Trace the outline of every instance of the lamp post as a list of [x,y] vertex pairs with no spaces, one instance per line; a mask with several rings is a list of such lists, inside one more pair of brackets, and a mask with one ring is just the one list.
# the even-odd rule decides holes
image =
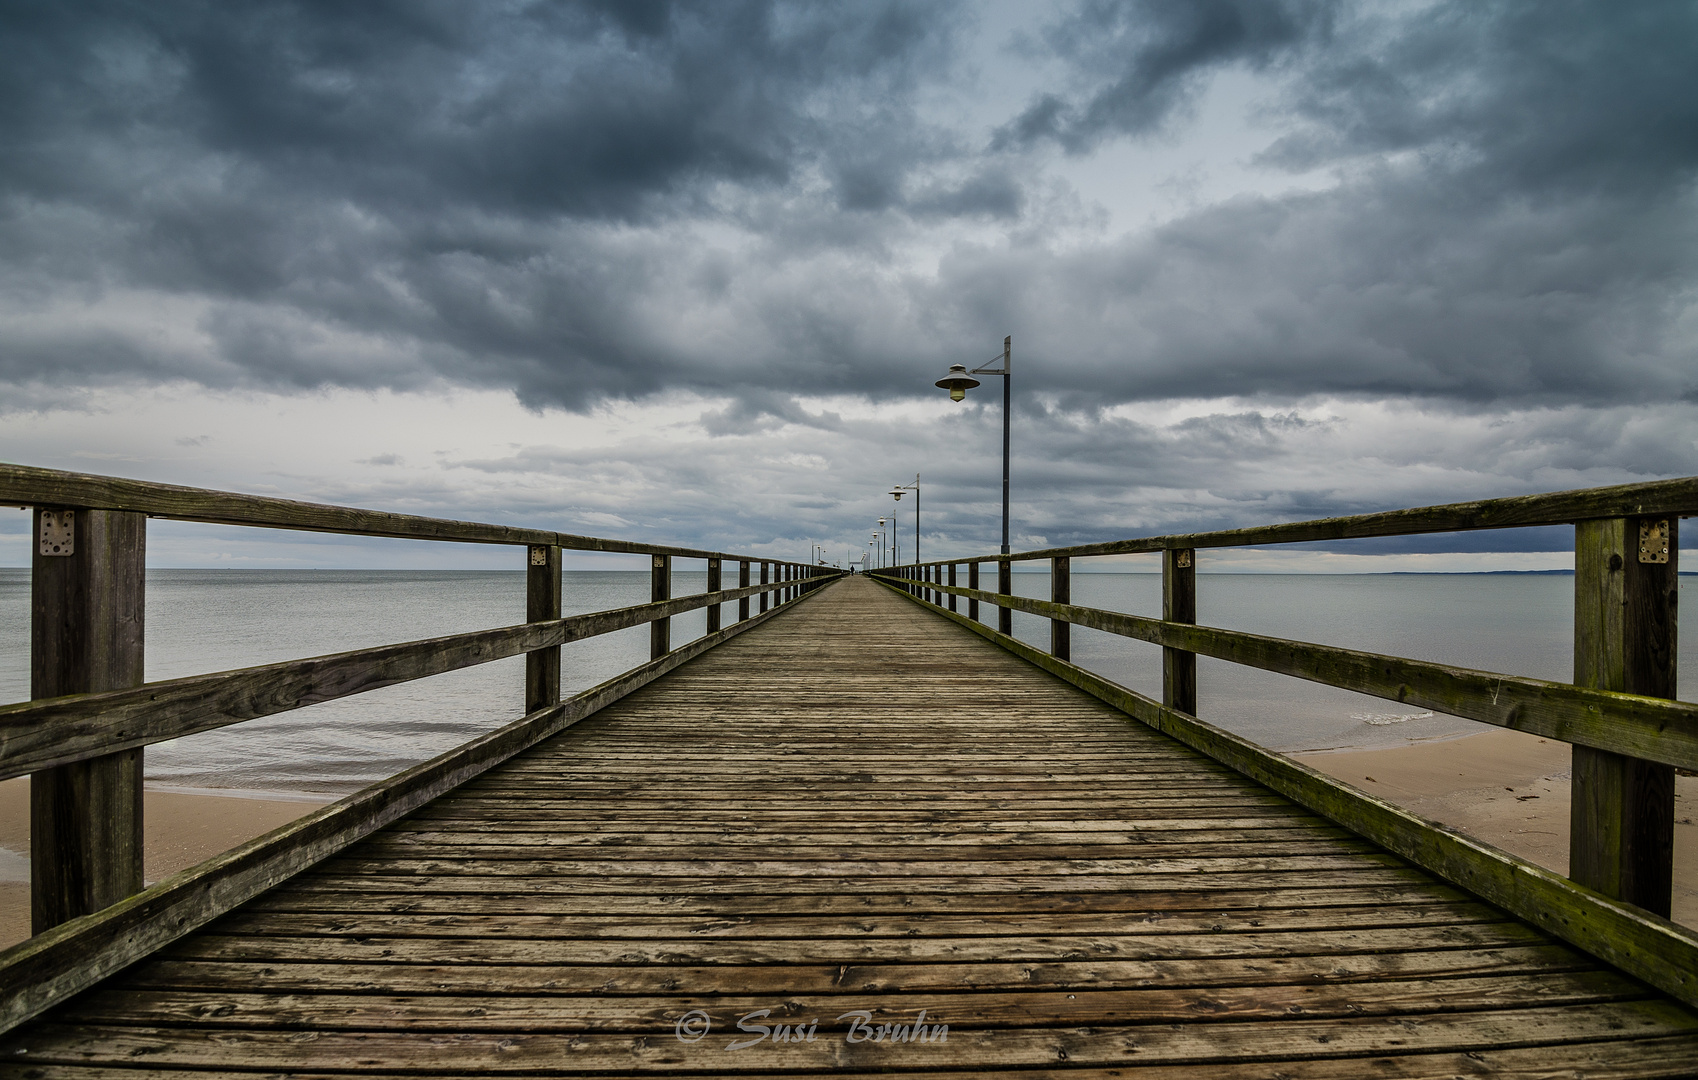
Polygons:
[[1000,368],[983,367],[974,369],[970,372],[961,364],[952,365],[944,378],[934,384],[949,391],[951,399],[958,402],[964,399],[966,391],[982,384],[970,376],[978,374],[1001,375],[1004,381],[1004,399],[1002,499],[1002,526],[1001,555],[1010,554],[1010,495],[1009,472],[1010,443],[1011,371],[1011,336],[1005,337]]
[[920,477],[918,473],[913,484],[908,485],[896,484],[889,493],[898,503],[905,492],[909,490],[913,491],[915,495],[915,534],[914,557],[917,564],[920,560]]

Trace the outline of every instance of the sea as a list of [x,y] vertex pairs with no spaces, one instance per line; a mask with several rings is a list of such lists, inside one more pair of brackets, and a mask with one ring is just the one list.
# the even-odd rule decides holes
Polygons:
[[[155,681],[523,622],[525,604],[523,572],[153,569],[146,576],[146,679]],[[1198,621],[1208,625],[1559,681],[1571,679],[1572,576],[1567,574],[1420,574],[1288,575],[1203,573],[1198,576]],[[354,791],[520,716],[523,707],[523,658],[512,658],[150,746],[144,760],[150,786],[336,795]],[[1381,748],[1470,735],[1482,724],[1205,658],[1198,659],[1199,712],[1204,718],[1281,752]],[[28,699],[29,570],[0,568],[0,704]],[[1159,648],[1074,626],[1073,660],[1135,690],[1160,697]],[[640,627],[565,646],[562,681],[566,694],[592,686],[648,659],[648,628]],[[574,614],[643,603],[650,593],[647,571],[584,571],[564,573],[563,611]],[[1160,576],[1155,574],[1074,573],[1073,602],[1127,613],[1160,615]],[[1689,700],[1698,686],[1698,633],[1681,642],[1679,683]],[[672,642],[681,645],[705,633],[705,609],[673,618]],[[1048,621],[1015,612],[1015,636],[1047,648]],[[1020,596],[1048,597],[1048,574],[1017,573],[1013,587]],[[705,572],[678,571],[673,596],[705,591]]]

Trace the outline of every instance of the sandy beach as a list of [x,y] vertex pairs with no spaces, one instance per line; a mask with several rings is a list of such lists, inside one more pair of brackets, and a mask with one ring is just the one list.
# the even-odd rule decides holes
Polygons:
[[[236,796],[175,790],[144,790],[144,872],[150,884],[295,819],[333,798],[324,796],[246,793]],[[28,869],[29,805],[27,777],[0,782],[0,947],[7,947],[30,936]]]
[[[1565,875],[1568,868],[1570,793],[1570,747],[1566,744],[1508,730],[1495,730],[1465,737],[1373,751],[1336,751],[1294,756],[1307,764],[1419,814]],[[1688,926],[1698,926],[1698,777],[1677,777],[1674,880],[1672,918]]]

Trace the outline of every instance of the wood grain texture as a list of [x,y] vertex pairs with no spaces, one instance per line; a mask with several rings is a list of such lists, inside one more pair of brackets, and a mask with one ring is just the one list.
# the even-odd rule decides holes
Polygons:
[[1690,1005],[1698,1005],[1698,933],[1630,904],[1616,900],[1389,803],[1188,714],[1182,713],[1013,639],[931,605],[932,610],[1089,693],[1148,726],[1172,737],[1354,832],[1596,955]]
[[[1373,846],[970,633],[954,629],[897,593],[858,577],[829,585],[801,604],[499,764],[6,1037],[0,1066],[43,1077],[184,1077],[195,1074],[724,1076],[900,1073],[937,1080],[1017,1072],[1024,1077],[1535,1076],[1575,1068],[1612,1076],[1671,1076],[1698,1051],[1698,1018],[1634,980]],[[854,1022],[912,1026],[924,1009],[928,1040],[849,1041]],[[679,1041],[678,1022],[695,1009],[712,1031],[699,1042]],[[769,1038],[732,1052],[738,1023],[767,1023]],[[815,1040],[773,1041],[774,1025],[803,1023]]]

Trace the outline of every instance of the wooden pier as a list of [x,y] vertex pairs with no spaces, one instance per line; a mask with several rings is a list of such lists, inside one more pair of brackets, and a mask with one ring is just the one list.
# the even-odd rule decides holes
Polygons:
[[[1456,837],[1072,667],[1020,644],[949,610],[951,596],[1044,606],[956,586],[921,568],[886,582],[857,576],[796,584],[767,612],[760,584],[721,591],[715,564],[709,598],[763,602],[681,650],[660,639],[640,679],[548,705],[546,658],[527,693],[527,720],[277,836],[42,934],[0,957],[22,1003],[0,1045],[0,1076],[116,1078],[544,1075],[721,1077],[795,1074],[1163,1078],[1686,1077],[1698,1074],[1698,1021],[1687,986],[1692,932]],[[512,651],[544,652],[589,626],[634,625],[684,608],[660,595],[647,608],[563,620],[543,602]],[[10,708],[20,755],[24,720],[62,723],[71,700]],[[1046,613],[1087,617],[1058,598]]]

